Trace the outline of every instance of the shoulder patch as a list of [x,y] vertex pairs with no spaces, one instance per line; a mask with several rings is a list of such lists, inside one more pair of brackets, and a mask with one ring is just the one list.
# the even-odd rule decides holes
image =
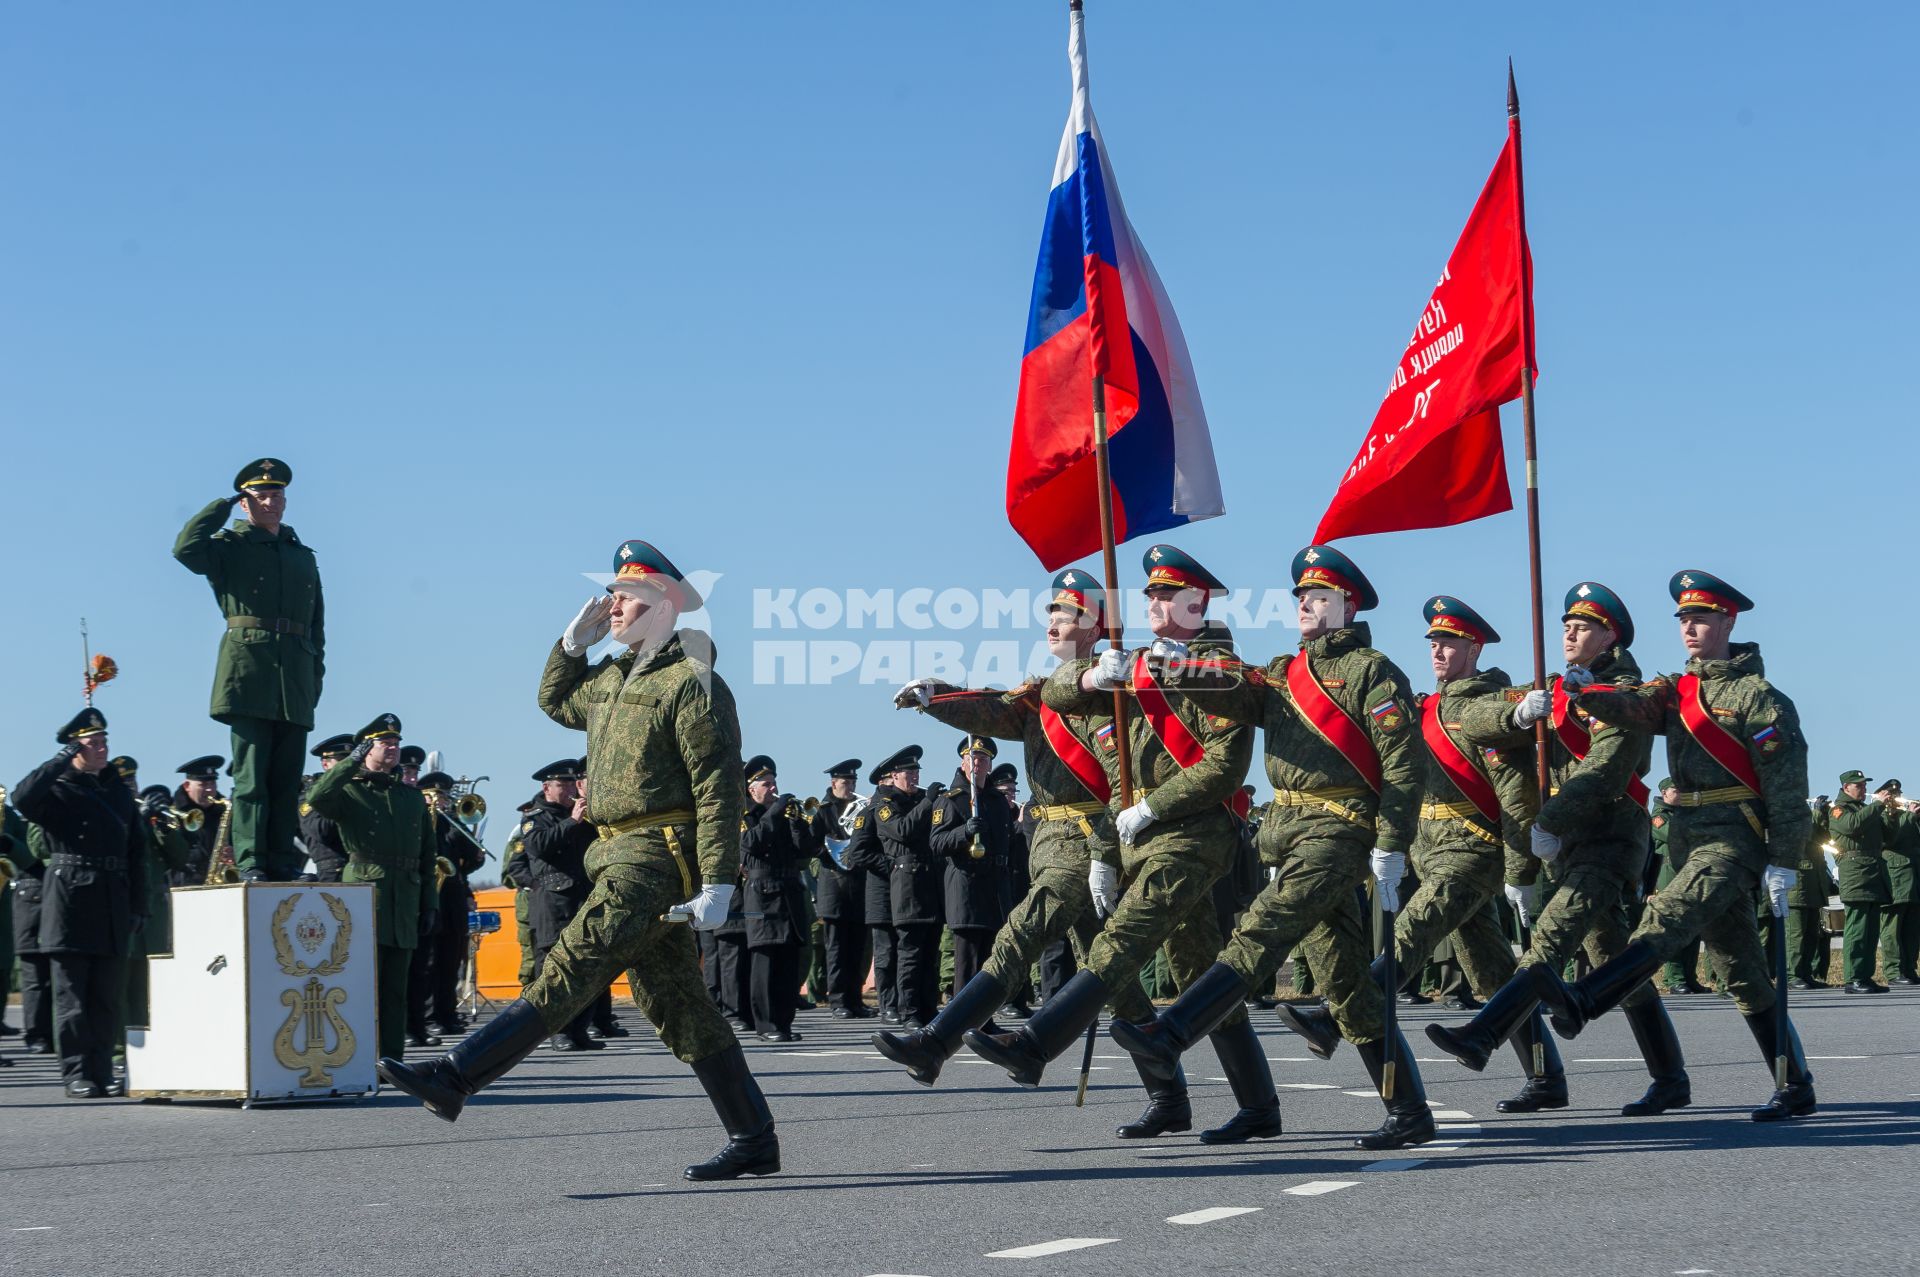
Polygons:
[[1404,724],[1404,716],[1398,703],[1390,698],[1371,708],[1369,712],[1371,718],[1377,728],[1383,731],[1393,731],[1398,729]]
[[943,821],[945,811],[944,807],[936,807],[932,814],[931,823],[934,825],[940,825]]
[[1774,724],[1770,724],[1752,735],[1751,740],[1763,757],[1770,757],[1783,746],[1785,739]]
[[1517,704],[1523,701],[1530,689],[1522,688],[1507,688],[1502,694],[1505,700],[1511,703]]
[[303,816],[312,814],[312,809],[311,805],[305,802],[301,802],[299,806],[299,814]]
[[886,804],[882,804],[878,810],[878,819],[884,821],[892,819],[892,810],[890,805]]
[[862,814],[855,817],[854,828],[857,830],[864,828],[866,821],[866,816]]
[[1843,817],[1845,811],[1839,806],[1832,806],[1830,813],[1831,818],[1838,819]]

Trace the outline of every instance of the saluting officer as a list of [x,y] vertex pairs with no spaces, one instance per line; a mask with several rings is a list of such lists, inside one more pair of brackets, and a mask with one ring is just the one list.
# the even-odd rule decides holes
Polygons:
[[121,1024],[127,957],[143,923],[146,904],[147,831],[126,785],[108,766],[107,720],[99,710],[88,706],[55,734],[61,751],[22,780],[12,793],[20,813],[42,830],[48,850],[38,941],[53,970],[55,1039],[68,1098],[83,1099],[124,1094],[124,1086],[113,1076],[112,1055]]
[[343,733],[325,739],[312,748],[311,754],[320,762],[320,771],[305,778],[300,809],[300,831],[317,882],[340,882],[347,858],[335,821],[313,811],[306,799],[313,782],[350,754],[354,746],[353,734]]
[[750,953],[749,1004],[754,1027],[762,1041],[795,1042],[802,1036],[792,1031],[801,974],[800,957],[804,940],[806,909],[800,871],[803,858],[798,826],[801,816],[792,796],[779,793],[776,764],[768,755],[757,755],[744,765],[748,805],[741,820],[741,851],[744,879],[745,940]]
[[402,726],[398,717],[388,712],[355,733],[355,746],[349,756],[321,775],[308,791],[306,802],[316,812],[335,821],[349,860],[341,876],[344,883],[373,882],[377,931],[378,1040],[382,1054],[399,1056],[406,1048],[408,976],[412,952],[437,924],[437,904],[431,888],[437,844],[430,826],[425,799],[395,777]]
[[[208,580],[228,626],[221,642],[213,684],[211,716],[231,729],[234,780],[232,836],[236,868],[243,880],[292,881],[302,870],[295,842],[304,753],[324,677],[324,605],[316,556],[283,521],[292,469],[282,460],[264,457],[243,468],[234,480],[235,493],[214,500],[187,523],[175,543],[174,558]],[[237,502],[245,516],[226,525]]]
[[865,913],[865,871],[846,864],[845,851],[850,837],[845,816],[858,799],[854,787],[862,761],[852,757],[828,767],[829,789],[813,819],[813,833],[819,852],[816,911],[823,925],[827,993],[832,1015],[837,1018],[867,1018],[872,1014],[864,1004],[861,990],[870,961]]

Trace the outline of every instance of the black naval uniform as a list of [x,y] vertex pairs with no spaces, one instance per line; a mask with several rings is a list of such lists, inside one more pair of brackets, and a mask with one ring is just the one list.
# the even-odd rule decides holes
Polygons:
[[[189,847],[189,855],[184,869],[169,873],[169,887],[204,885],[213,856],[223,817],[227,808],[227,799],[215,799],[201,809],[203,822],[199,830],[186,835]],[[173,810],[183,812],[194,810],[196,805],[188,798],[183,784],[175,788],[172,803]]]
[[111,1061],[119,1029],[129,953],[142,920],[136,912],[145,907],[147,848],[146,828],[124,781],[111,768],[95,774],[78,771],[64,751],[31,773],[17,787],[13,798],[22,815],[42,828],[48,850],[38,940],[40,952],[49,957],[54,981],[54,1030],[63,1076],[70,1088],[88,1082],[110,1093],[116,1090]]
[[854,799],[841,800],[830,797],[823,800],[813,819],[812,833],[819,860],[819,871],[816,883],[816,912],[823,925],[827,996],[834,1015],[844,1018],[863,1018],[868,1014],[861,994],[869,962],[865,901],[867,873],[859,868],[840,868],[829,848],[840,845],[842,860],[847,837],[840,820]]
[[429,810],[438,846],[436,854],[455,866],[455,872],[447,877],[438,892],[438,924],[431,936],[422,937],[409,970],[409,1032],[426,1030],[429,1019],[443,1033],[462,1033],[464,1026],[458,1011],[458,977],[468,949],[467,919],[475,900],[466,876],[482,867],[482,856],[471,841],[456,829],[451,816]]
[[887,861],[892,927],[894,931],[898,1012],[901,1021],[912,1027],[925,1027],[937,1010],[944,887],[941,858],[931,849],[932,816],[941,794],[936,788],[908,794],[883,784],[877,791],[872,810],[880,848]]
[[328,883],[339,883],[348,859],[335,821],[312,810],[305,800],[307,792],[320,773],[303,777],[298,825],[300,838],[312,863],[316,881]]
[[742,823],[741,851],[745,883],[742,911],[750,916],[743,920],[750,957],[750,1003],[753,1027],[763,1037],[784,1041],[790,1039],[801,975],[801,954],[808,938],[801,868],[805,857],[796,818],[788,813],[791,796],[775,794],[762,806],[749,806]]
[[881,1019],[899,1020],[904,1014],[897,969],[898,937],[894,922],[890,881],[891,867],[887,852],[881,845],[877,824],[877,806],[871,804],[856,820],[856,828],[843,855],[848,864],[863,870],[863,914],[868,933],[874,987]]
[[53,1033],[51,961],[40,949],[39,928],[43,905],[46,867],[44,837],[10,805],[4,810],[4,837],[0,852],[14,865],[13,892],[13,945],[19,963],[22,1005],[22,1035],[24,1048],[34,1054],[52,1053]]
[[[530,906],[537,978],[547,956],[590,893],[592,887],[584,867],[584,854],[598,836],[591,822],[571,818],[571,805],[540,800],[535,802],[523,826],[522,843],[533,885]],[[594,1049],[599,1045],[586,1034],[596,1006],[592,1002],[553,1040],[557,1049]],[[610,999],[610,991],[603,991],[601,998]]]
[[[753,1017],[751,988],[752,966],[745,919],[732,917],[713,932],[719,988],[719,1003],[723,1013],[738,1031],[751,1030]],[[734,901],[741,901],[745,896],[744,861],[734,880]]]
[[[957,770],[952,785],[936,802],[930,819],[929,846],[934,855],[944,858],[944,891],[945,921],[954,938],[954,989],[962,988],[981,970],[996,934],[1005,921],[1009,905],[1012,839],[1016,836],[1014,812],[998,792],[987,792],[975,817],[972,786],[963,772]],[[972,847],[976,830],[983,844],[983,856],[974,858]]]

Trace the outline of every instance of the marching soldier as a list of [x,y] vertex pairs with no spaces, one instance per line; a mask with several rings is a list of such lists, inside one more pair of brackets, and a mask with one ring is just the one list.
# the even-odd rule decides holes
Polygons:
[[[1001,763],[990,774],[989,783],[1008,805],[1014,821],[1010,845],[1010,870],[1008,886],[1008,913],[1026,899],[1032,888],[1031,848],[1035,822],[1018,796],[1018,771],[1013,763]],[[1045,997],[1062,985],[1077,969],[1072,940],[1064,935],[1043,949],[1036,964],[1030,964],[1026,970],[1014,972],[1001,1013],[1016,1021],[1031,1017],[1035,995],[1032,973],[1037,964]]]
[[749,1005],[755,1030],[763,1041],[790,1042],[801,1039],[792,1029],[801,974],[800,965],[806,911],[800,875],[803,853],[798,833],[799,811],[791,796],[779,793],[776,767],[770,756],[758,755],[744,764],[748,805],[741,821],[741,852],[744,875],[745,940],[750,953]]
[[218,783],[220,769],[225,765],[224,757],[216,754],[197,757],[181,765],[177,770],[183,778],[173,795],[173,809],[182,813],[197,809],[201,814],[200,829],[188,835],[189,859],[184,867],[170,874],[169,886],[201,886],[208,880],[209,872],[223,845],[231,845],[231,818],[228,801],[219,794]]
[[[1023,1085],[1036,1086],[1045,1064],[1078,1040],[1105,1005],[1138,980],[1141,969],[1163,945],[1174,977],[1183,989],[1199,978],[1221,947],[1212,894],[1214,884],[1231,866],[1239,847],[1235,809],[1254,746],[1249,730],[1207,713],[1197,701],[1157,680],[1143,654],[1108,649],[1096,660],[1067,661],[1042,685],[1042,703],[1060,715],[1101,716],[1111,711],[1114,690],[1131,691],[1141,712],[1128,715],[1124,741],[1111,722],[1095,729],[1099,755],[1115,782],[1119,749],[1126,748],[1138,786],[1133,804],[1115,813],[1121,865],[1095,859],[1089,866],[1089,891],[1105,925],[1089,947],[1082,969],[1028,1021],[1006,1034],[968,1033],[965,1042]],[[1227,588],[1188,554],[1163,543],[1144,552],[1149,626],[1157,640],[1186,643],[1198,660],[1232,656],[1232,638],[1225,626],[1206,617],[1209,599]],[[1244,1010],[1236,1003],[1210,1035],[1240,1109],[1225,1125],[1202,1133],[1202,1141],[1226,1143],[1280,1135],[1281,1117],[1268,1063]],[[1178,1070],[1148,1065],[1142,1075],[1170,1076],[1169,1089],[1178,1085]]]
[[[1678,792],[1669,776],[1660,781],[1658,792],[1653,796],[1650,816],[1651,834],[1655,851],[1661,862],[1655,886],[1655,893],[1666,889],[1684,865],[1684,851],[1673,846],[1669,836],[1674,798]],[[1697,937],[1677,952],[1662,968],[1661,979],[1667,994],[1704,994],[1712,991],[1699,983],[1698,974],[1700,945]]]
[[847,814],[859,800],[854,788],[862,760],[848,758],[828,768],[829,789],[813,819],[813,835],[819,851],[816,910],[823,927],[825,989],[834,1018],[867,1018],[872,1014],[865,1005],[861,989],[870,963],[865,915],[865,871],[845,863],[845,851],[849,838]]
[[61,750],[20,782],[12,797],[21,814],[41,829],[48,848],[38,940],[39,950],[49,958],[53,976],[54,1031],[67,1097],[79,1100],[124,1094],[124,1087],[113,1075],[112,1056],[120,1029],[128,955],[144,921],[141,911],[146,907],[147,831],[126,785],[108,766],[107,719],[90,706],[65,724],[55,736]]
[[[726,1128],[730,1141],[717,1156],[685,1169],[691,1181],[774,1173],[781,1167],[773,1117],[739,1044],[700,984],[691,937],[679,919],[707,931],[727,920],[739,854],[738,821],[745,804],[739,725],[731,692],[712,666],[712,642],[705,634],[674,630],[681,612],[702,602],[681,572],[652,545],[635,539],[619,546],[609,597],[588,600],[550,653],[540,685],[539,704],[556,723],[588,732],[589,817],[600,835],[589,854],[594,884],[586,907],[570,923],[527,992],[447,1054],[415,1069],[392,1057],[379,1061],[379,1073],[446,1120],[455,1120],[467,1099],[511,1069],[548,1035],[574,1019],[624,969],[635,982],[635,999],[675,1056],[692,1066]],[[609,633],[627,650],[589,668],[586,652]]]
[[[520,837],[532,889],[530,907],[534,952],[533,975],[537,979],[549,954],[593,890],[585,865],[585,854],[598,835],[586,816],[586,803],[578,788],[585,774],[581,759],[560,759],[537,770],[531,777],[542,785],[541,796],[523,824]],[[550,1039],[555,1051],[598,1050],[604,1046],[587,1033],[597,999]]]
[[[1271,988],[1278,966],[1297,947],[1326,986],[1328,1031],[1353,1040],[1378,1088],[1384,1081],[1386,1050],[1385,993],[1369,972],[1370,932],[1362,911],[1361,886],[1371,878],[1383,899],[1393,904],[1414,834],[1419,762],[1405,675],[1371,644],[1370,628],[1357,614],[1378,607],[1378,595],[1358,566],[1332,546],[1311,545],[1296,553],[1291,566],[1302,637],[1300,652],[1280,656],[1262,670],[1224,656],[1209,661],[1168,646],[1146,663],[1220,721],[1264,728],[1267,772],[1276,794],[1258,827],[1262,859],[1277,866],[1216,961],[1155,1023],[1139,1029],[1116,1022],[1112,1036],[1137,1057],[1170,1061],[1243,1007],[1247,995]],[[1411,1050],[1398,1038],[1393,1045],[1397,1069],[1385,1124],[1359,1141],[1363,1148],[1386,1148],[1429,1140],[1435,1129]]]
[[409,969],[413,950],[437,927],[437,904],[431,888],[437,845],[430,826],[424,798],[395,777],[402,724],[395,714],[383,714],[355,734],[355,746],[349,756],[322,774],[307,792],[307,805],[335,823],[349,859],[341,877],[344,883],[371,882],[375,887],[377,1010],[377,1034],[382,1055],[400,1055],[406,1049]]
[[[1524,732],[1542,719],[1548,722],[1553,795],[1542,805],[1529,833],[1532,851],[1556,886],[1544,911],[1536,907],[1537,887],[1509,873],[1508,897],[1531,924],[1532,945],[1520,963],[1561,967],[1581,946],[1596,967],[1625,949],[1630,931],[1627,908],[1642,876],[1650,834],[1643,776],[1651,761],[1651,734],[1644,729],[1602,722],[1573,704],[1572,693],[1597,680],[1630,691],[1641,684],[1641,672],[1630,651],[1635,626],[1623,601],[1604,584],[1585,580],[1568,591],[1563,606],[1563,650],[1568,673],[1549,679],[1549,689],[1528,691],[1517,706],[1505,698],[1488,698],[1463,709],[1469,737],[1481,741]],[[1544,1028],[1530,978],[1522,970],[1499,989],[1473,1021],[1459,1029],[1428,1025],[1427,1037],[1472,1070],[1480,1071],[1501,1042],[1512,1038],[1532,1077],[1520,1096],[1497,1106],[1507,1112],[1566,1107],[1566,1079]],[[1690,1081],[1674,1027],[1650,981],[1625,996],[1622,1007],[1653,1082],[1640,1100],[1623,1106],[1622,1116],[1649,1116],[1684,1107],[1691,1103]]]
[[[174,557],[192,572],[207,578],[226,620],[213,683],[211,717],[231,728],[234,778],[232,835],[236,867],[243,880],[292,881],[302,870],[296,843],[303,757],[324,677],[324,605],[316,556],[283,521],[292,468],[276,458],[263,458],[244,467],[234,480],[235,493],[214,500],[187,523],[175,543]],[[237,502],[245,516],[225,526]]]
[[[1892,902],[1882,910],[1880,945],[1882,964],[1889,981],[1911,986],[1920,984],[1920,971],[1915,970],[1920,958],[1920,893],[1916,883],[1916,872],[1920,867],[1920,825],[1916,825],[1913,811],[1903,805],[1901,781],[1888,780],[1878,793],[1885,805],[1890,832],[1883,849]],[[1799,917],[1799,908],[1788,915],[1790,923]]]
[[1836,849],[1839,874],[1839,894],[1845,909],[1843,944],[1844,993],[1857,995],[1887,993],[1890,987],[1875,981],[1882,911],[1892,902],[1892,890],[1883,851],[1889,836],[1889,807],[1885,802],[1866,802],[1867,775],[1857,769],[1841,774],[1839,790],[1828,813],[1828,836]]
[[921,746],[907,746],[876,767],[869,780],[877,786],[870,813],[875,836],[849,846],[850,861],[889,882],[889,914],[895,947],[897,1012],[900,1022],[916,1030],[932,1022],[938,1001],[943,895],[940,863],[931,849],[932,815],[941,787],[924,790],[919,785]]
[[1669,583],[1689,660],[1685,673],[1629,691],[1598,683],[1581,692],[1577,704],[1602,722],[1664,732],[1677,791],[1671,837],[1685,847],[1687,860],[1677,879],[1652,900],[1626,949],[1569,987],[1545,964],[1528,969],[1559,1035],[1571,1039],[1594,1018],[1620,1003],[1688,939],[1698,934],[1767,1061],[1773,1063],[1781,1038],[1788,1044],[1784,1083],[1752,1117],[1761,1122],[1811,1115],[1818,1102],[1798,1035],[1777,1001],[1751,911],[1756,889],[1763,884],[1777,911],[1783,911],[1809,831],[1805,745],[1794,704],[1767,681],[1758,645],[1730,641],[1737,615],[1753,607],[1747,597],[1711,573],[1682,570]]
[[[983,969],[994,936],[1005,921],[1015,814],[998,793],[988,790],[987,781],[998,747],[988,736],[968,736],[959,743],[960,764],[948,789],[937,802],[932,816],[931,851],[944,859],[944,916],[954,941],[954,972],[951,992],[955,993]],[[990,1031],[998,1031],[989,1018],[985,1026]]]
[[329,737],[313,747],[311,754],[320,762],[320,772],[305,778],[300,809],[300,827],[301,835],[317,882],[339,882],[348,859],[335,822],[313,811],[306,798],[314,781],[350,754],[354,746],[354,736],[344,733]]

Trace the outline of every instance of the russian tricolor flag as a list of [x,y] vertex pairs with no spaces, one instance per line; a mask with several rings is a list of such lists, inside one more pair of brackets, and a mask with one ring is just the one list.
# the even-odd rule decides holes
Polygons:
[[1224,508],[1209,432],[1183,333],[1153,264],[1129,223],[1090,105],[1082,10],[1073,4],[1069,48],[1073,87],[1071,111],[1058,155],[1036,268],[1008,469],[1007,508],[1011,524],[1050,570],[1101,549],[1093,424],[1092,377],[1104,377],[1116,542],[1220,515]]

